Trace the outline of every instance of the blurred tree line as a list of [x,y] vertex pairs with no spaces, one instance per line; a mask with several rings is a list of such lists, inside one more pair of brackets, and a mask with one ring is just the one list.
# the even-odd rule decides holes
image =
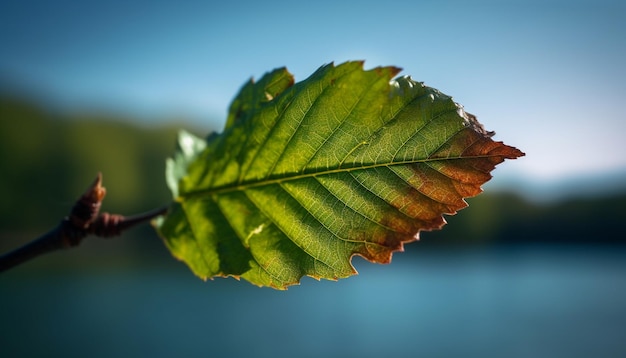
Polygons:
[[540,203],[530,201],[516,193],[508,192],[488,192],[467,200],[471,207],[459,211],[456,215],[445,218],[449,223],[440,231],[429,232],[421,234],[425,246],[439,246],[444,242],[448,245],[480,245],[484,246],[505,245],[621,245],[626,244],[625,226],[626,220],[626,191],[604,196],[575,196],[552,202]]
[[[62,114],[40,105],[34,101],[3,94],[0,98],[0,252],[4,252],[30,241],[56,225],[93,180],[98,172],[102,172],[107,193],[102,210],[127,215],[149,210],[166,204],[172,199],[164,178],[165,159],[173,154],[178,128],[190,129],[189,123],[177,122],[147,126],[129,118],[99,114]],[[626,220],[626,192],[605,197],[575,198],[543,204],[533,203],[514,193],[487,193],[468,200],[472,208],[446,218],[449,223],[442,231],[421,233],[421,248],[439,248],[453,245],[467,247],[518,244],[625,244],[623,227]],[[78,249],[68,250],[62,261],[70,265],[103,262],[115,261],[117,266],[130,266],[161,260],[169,255],[152,229],[146,226],[126,232],[124,238],[102,243],[99,239],[87,240]],[[192,130],[196,135],[205,136],[210,129]],[[34,260],[44,265],[48,258]]]
[[[61,113],[28,99],[5,94],[0,97],[0,252],[5,252],[34,239],[53,227],[68,213],[75,201],[94,180],[98,172],[102,172],[104,185],[107,191],[101,211],[126,215],[135,214],[168,204],[172,199],[165,182],[165,159],[173,154],[178,130],[184,128],[200,136],[205,135],[208,129],[202,131],[190,129],[189,123],[173,120],[169,124],[139,125],[136,120],[103,114]],[[80,248],[66,251],[83,251],[86,260],[92,260],[89,249],[83,250],[82,246],[96,246],[93,250],[96,259],[107,260],[109,252],[116,261],[127,259],[129,263],[136,257],[148,259],[155,253],[165,253],[165,248],[151,228],[146,225],[130,231],[122,238],[99,244],[100,239],[86,239]],[[73,260],[77,255],[69,255],[68,260]]]

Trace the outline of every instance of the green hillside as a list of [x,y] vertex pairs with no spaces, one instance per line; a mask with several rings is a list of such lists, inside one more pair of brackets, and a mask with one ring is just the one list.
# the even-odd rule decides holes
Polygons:
[[594,197],[573,197],[546,203],[538,203],[527,200],[518,194],[510,193],[492,193],[488,192],[468,200],[470,207],[461,211],[456,215],[447,218],[448,223],[443,230],[421,234],[424,246],[429,247],[442,245],[442,243],[458,245],[511,245],[540,244],[553,245],[568,244],[603,245],[626,244],[624,223],[626,223],[626,192]]
[[[54,226],[67,214],[74,202],[94,179],[98,172],[102,172],[107,193],[101,211],[130,215],[167,204],[172,199],[165,183],[164,175],[165,159],[173,153],[178,129],[183,128],[204,136],[206,131],[195,131],[182,121],[177,121],[167,125],[141,126],[131,119],[99,115],[62,115],[23,99],[5,96],[0,99],[0,208],[0,251],[4,252],[40,235]],[[124,240],[114,240],[99,248],[117,250],[116,258],[165,249],[149,226],[129,231]],[[89,249],[85,249],[83,253],[89,259]],[[84,246],[105,244],[90,244],[87,240]]]

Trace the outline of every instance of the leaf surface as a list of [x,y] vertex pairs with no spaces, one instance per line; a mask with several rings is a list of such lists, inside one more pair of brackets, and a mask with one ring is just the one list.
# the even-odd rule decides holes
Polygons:
[[224,132],[210,136],[202,143],[186,134],[181,134],[178,153],[168,164],[167,180],[176,199],[168,215],[157,222],[157,229],[174,256],[187,263],[195,274],[205,279],[220,276],[241,277],[257,285],[282,289],[299,282],[304,275],[316,278],[337,279],[356,274],[350,259],[357,254],[375,263],[389,263],[394,251],[402,251],[404,243],[417,240],[419,231],[439,229],[446,223],[442,214],[453,214],[467,205],[464,198],[477,195],[497,164],[524,155],[520,150],[490,139],[494,133],[485,131],[476,119],[448,96],[407,77],[392,79],[400,71],[396,67],[387,67],[364,71],[361,62],[348,62],[337,66],[325,65],[306,80],[295,84],[292,76],[283,68],[267,73],[257,82],[249,81],[232,102]]

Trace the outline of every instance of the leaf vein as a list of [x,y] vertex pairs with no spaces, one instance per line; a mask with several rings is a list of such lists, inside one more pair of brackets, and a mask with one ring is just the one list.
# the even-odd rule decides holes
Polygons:
[[243,178],[249,174],[250,167],[255,163],[257,159],[259,154],[267,144],[268,140],[272,138],[272,134],[278,126],[276,125],[283,119],[285,114],[290,107],[293,103],[294,99],[300,91],[300,89],[296,87],[298,85],[295,85],[289,89],[294,91],[293,97],[289,99],[280,112],[275,105],[276,113],[276,118],[273,125],[269,129],[262,142],[257,148],[252,158],[249,162],[245,169],[242,168],[242,173],[239,178],[239,183],[241,184]]
[[[393,154],[392,159],[392,163],[396,158],[396,157],[403,148],[405,148],[406,144],[414,138],[424,130],[429,125],[439,118],[453,111],[454,110],[448,110],[450,111],[445,111],[429,118],[421,127],[416,129],[414,133],[405,140],[402,143],[397,149],[395,153]],[[448,138],[439,146],[431,153],[433,153],[446,143],[448,143],[451,138]]]
[[[214,200],[223,217],[225,218],[227,223],[231,230],[234,234],[240,241],[242,245],[246,238],[242,237],[237,231],[234,226],[229,217],[219,203],[219,202]],[[267,270],[250,251],[250,256],[256,261],[259,267],[271,277],[275,279],[280,282],[284,282],[284,281]]]
[[[313,98],[311,98],[311,91],[306,91],[306,95],[309,102],[309,105],[299,118],[296,128],[292,131],[288,140],[284,145],[280,154],[276,160],[272,164],[270,169],[267,174],[266,179],[271,176],[275,169],[278,164],[282,159],[287,151],[287,149],[291,144],[293,139],[296,135],[302,128],[302,124],[308,117],[312,108],[313,108],[315,104],[325,93],[328,89],[332,87],[332,80],[327,83],[321,81],[317,84],[320,88],[320,92]],[[353,69],[353,70],[342,74],[334,79],[335,82],[340,79],[357,70],[358,69]]]
[[[205,256],[206,249],[205,251],[204,249],[204,245],[202,245],[199,241],[195,230],[191,220],[189,218],[189,214],[184,206],[181,205],[183,210],[184,210],[185,215],[184,215],[189,225],[190,229],[192,233],[192,237],[195,242],[197,247],[201,250],[202,254],[200,255],[208,270],[211,270],[211,266],[207,260]],[[210,197],[214,204],[216,204],[212,197]]]
[[315,151],[309,158],[307,162],[303,165],[303,169],[305,169],[311,161],[317,154],[326,144],[330,139],[334,137],[337,132],[343,127],[346,122],[346,120],[350,117],[354,110],[365,97],[368,93],[367,91],[378,82],[381,78],[376,78],[368,84],[367,87],[362,90],[354,104],[348,109],[348,113],[341,119],[338,121],[340,122],[324,140],[315,150]]
[[[390,231],[404,233],[403,231],[400,231],[377,221],[374,219],[364,214],[363,212],[356,209],[351,206],[350,203],[343,200],[332,192],[324,183],[320,181],[318,177],[314,177],[330,194],[352,211],[362,217],[369,221]],[[360,183],[351,175],[354,180],[358,183],[360,187],[362,187],[372,193]],[[376,197],[381,198],[376,195],[374,194]],[[362,241],[356,241],[359,242],[364,242]],[[372,243],[378,245],[380,244]],[[383,244],[379,246],[384,246]]]
[[[365,189],[384,202],[392,208],[400,213],[407,218],[411,220],[415,220],[416,219],[412,217],[398,208],[392,205],[392,203],[390,202],[385,198],[381,196],[376,192],[375,192],[368,187],[360,180],[353,174],[355,173],[350,172],[349,175],[351,175],[359,185]],[[391,168],[386,168],[389,169]]]
[[435,202],[448,206],[449,204],[435,198],[434,198],[418,188],[415,187],[401,175],[397,171],[390,167],[389,169],[395,174],[403,181],[409,186],[416,190],[419,193],[425,197]]
[[[281,188],[286,192],[308,213],[328,232],[333,236],[339,240],[346,243],[367,244],[373,245],[386,248],[390,247],[373,242],[360,240],[355,240],[347,238],[341,236],[329,227],[323,222],[312,212],[308,208],[302,204],[302,202],[295,197],[290,191],[281,184]],[[317,258],[309,253],[310,252],[304,251],[318,261],[322,262],[329,267],[333,268],[333,266]],[[326,189],[329,194],[338,199],[333,193],[329,191],[322,185]],[[350,208],[351,210],[355,209]]]
[[[329,264],[318,258],[307,250],[301,245],[293,240],[293,238],[289,235],[288,235],[286,231],[276,219],[271,215],[269,213],[265,208],[260,205],[251,197],[246,192],[246,195],[265,216],[270,219],[273,224],[292,242],[297,246],[305,253],[317,261],[332,269],[334,269],[332,265]],[[293,198],[293,196],[280,184],[281,189],[282,189]],[[301,204],[298,202],[299,206]]]

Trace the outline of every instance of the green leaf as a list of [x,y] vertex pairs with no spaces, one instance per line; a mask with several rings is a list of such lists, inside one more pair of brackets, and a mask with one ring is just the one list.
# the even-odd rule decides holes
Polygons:
[[[186,262],[195,274],[205,279],[220,276],[241,277],[257,285],[283,289],[307,275],[315,278],[336,279],[356,274],[351,262],[352,255],[360,255],[373,262],[389,263],[394,251],[402,251],[404,243],[417,240],[419,231],[441,228],[445,222],[442,214],[452,214],[467,205],[463,198],[478,195],[496,164],[525,155],[517,149],[492,140],[493,133],[487,131],[452,98],[407,77],[391,80],[400,70],[392,66],[364,71],[360,61],[323,66],[306,80],[295,84],[291,75],[283,68],[266,74],[258,82],[248,81],[231,105],[224,132],[206,140],[206,148],[196,144],[188,154],[181,143],[179,152],[168,166],[168,178],[175,200],[168,215],[157,223],[157,229],[174,256]],[[187,141],[187,135],[182,135],[180,141]]]
[[206,147],[206,142],[202,139],[195,136],[194,135],[183,130],[179,132],[176,152],[174,158],[168,158],[166,162],[166,181],[175,198],[178,196],[178,183],[187,173],[187,168],[189,164],[195,160],[199,153],[201,153]]

